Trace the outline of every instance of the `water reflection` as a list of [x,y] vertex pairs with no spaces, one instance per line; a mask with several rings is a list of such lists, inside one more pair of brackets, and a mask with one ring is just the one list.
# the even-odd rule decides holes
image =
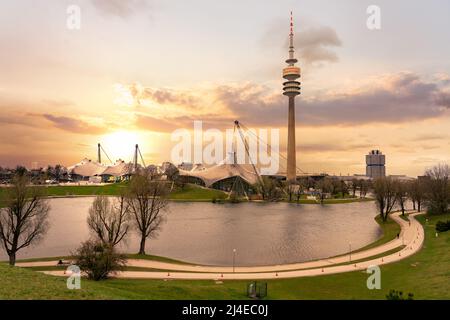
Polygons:
[[[195,203],[170,203],[170,210],[158,238],[147,241],[147,253],[165,256],[201,264],[224,265],[232,266],[233,248],[237,248],[236,257],[236,265],[262,265],[298,262],[327,257],[347,252],[350,242],[354,250],[375,241],[381,234],[381,230],[373,219],[376,214],[374,204],[370,202],[329,205],[301,205],[282,203],[252,203],[230,204]],[[51,199],[51,228],[44,241],[34,247],[21,252],[17,258],[23,258],[66,255],[76,248],[80,242],[89,238],[86,221],[88,209],[94,198]],[[138,238],[133,235],[121,249],[127,252],[138,252]],[[7,256],[2,252],[0,256],[2,260]]]

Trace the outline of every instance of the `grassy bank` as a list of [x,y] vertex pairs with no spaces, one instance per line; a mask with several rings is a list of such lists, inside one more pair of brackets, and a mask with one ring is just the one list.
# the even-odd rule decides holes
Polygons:
[[[115,196],[120,194],[127,187],[127,183],[122,183],[99,185],[82,185],[58,186],[60,185],[52,186],[45,186],[39,187],[44,189],[46,195],[50,197],[90,196],[101,195],[108,195]],[[187,184],[181,188],[177,188],[170,194],[169,199],[179,201],[211,201],[214,199],[226,199],[227,194],[219,190],[205,188],[195,185]],[[0,188],[0,199],[2,198],[2,194],[5,192],[5,188]]]
[[[115,196],[120,194],[127,186],[127,182],[118,183],[101,185],[71,185],[67,186],[59,185],[42,186],[47,196],[52,197],[92,196],[99,195],[108,195]],[[200,202],[210,202],[217,199],[219,201],[227,199],[228,194],[220,190],[202,187],[194,184],[186,184],[182,187],[175,187],[168,198],[173,201]],[[371,201],[374,199],[368,198],[333,198],[329,199],[325,199],[323,204],[335,204],[357,202]],[[298,202],[301,204],[320,204],[320,202],[303,198]],[[6,188],[0,188],[0,207],[1,205],[1,200]],[[296,201],[291,201],[292,203],[296,203]]]
[[[354,272],[324,276],[268,281],[268,299],[384,299],[390,289],[394,289],[413,293],[415,299],[450,299],[450,284],[448,280],[450,276],[450,232],[442,233],[436,239],[434,228],[435,223],[439,220],[450,220],[450,215],[438,217],[428,217],[429,222],[425,224],[425,217],[418,218],[424,226],[426,235],[424,247],[419,253],[402,261],[381,267],[382,290],[368,290],[366,286],[367,274],[363,272]],[[222,283],[217,283],[213,281],[180,281],[113,279],[101,282],[82,280],[82,290],[72,291],[66,289],[66,280],[19,268],[13,268],[0,264],[0,299],[7,299],[189,299],[245,299],[245,291],[248,281],[226,281]]]

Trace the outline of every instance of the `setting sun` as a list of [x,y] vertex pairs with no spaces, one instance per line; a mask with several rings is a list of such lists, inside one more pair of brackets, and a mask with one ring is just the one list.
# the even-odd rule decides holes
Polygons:
[[143,141],[138,133],[130,131],[118,131],[106,135],[101,138],[100,142],[106,152],[113,162],[119,159],[127,161],[132,161],[133,157],[135,145],[138,144],[142,147]]

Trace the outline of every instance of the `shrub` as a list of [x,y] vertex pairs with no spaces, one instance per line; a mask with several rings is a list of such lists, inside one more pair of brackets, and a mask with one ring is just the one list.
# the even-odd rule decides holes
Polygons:
[[117,253],[114,248],[99,241],[89,240],[81,244],[82,245],[73,254],[76,260],[75,264],[80,268],[80,270],[86,273],[89,279],[97,281],[105,279],[111,274],[123,270],[126,264],[126,260],[125,256]]
[[449,220],[445,222],[443,221],[438,221],[435,228],[437,232],[444,232],[450,230],[450,220]]
[[403,292],[401,291],[394,290],[390,290],[388,295],[386,295],[386,299],[389,300],[413,300],[413,296],[415,296],[411,293],[408,293],[408,294],[407,298],[403,297]]

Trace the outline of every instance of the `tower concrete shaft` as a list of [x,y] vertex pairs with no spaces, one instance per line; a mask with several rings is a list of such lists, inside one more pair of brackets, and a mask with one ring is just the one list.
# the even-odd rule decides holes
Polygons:
[[295,96],[289,96],[288,125],[288,138],[287,161],[287,181],[296,181],[296,156],[295,121]]
[[291,14],[290,28],[289,39],[289,57],[285,62],[289,65],[283,69],[283,78],[287,80],[287,81],[283,83],[283,94],[289,97],[288,110],[288,136],[287,159],[287,181],[296,181],[296,150],[295,127],[296,129],[295,120],[295,97],[300,94],[301,87],[300,86],[300,82],[296,80],[301,77],[301,72],[300,68],[296,67],[297,60],[294,56],[294,42],[293,44],[294,33],[292,11]]

